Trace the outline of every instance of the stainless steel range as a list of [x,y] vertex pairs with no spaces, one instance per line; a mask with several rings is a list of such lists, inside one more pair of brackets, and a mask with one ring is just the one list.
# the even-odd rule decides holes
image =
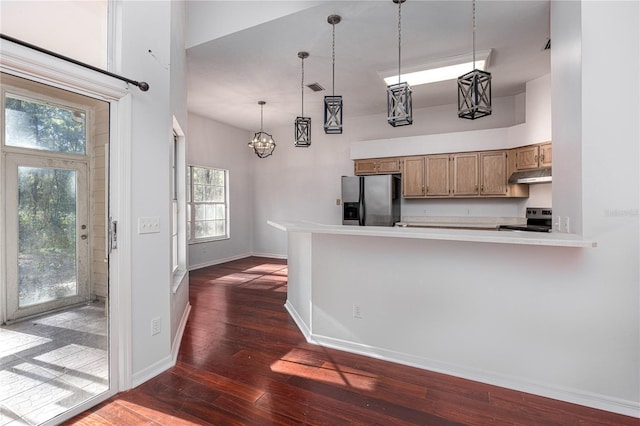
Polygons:
[[535,232],[552,232],[552,208],[526,208],[526,218],[527,220],[526,225],[502,225],[498,228],[501,230],[511,230]]

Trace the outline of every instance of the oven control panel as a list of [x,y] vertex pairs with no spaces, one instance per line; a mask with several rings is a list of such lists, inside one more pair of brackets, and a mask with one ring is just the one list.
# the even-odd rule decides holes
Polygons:
[[551,219],[552,217],[552,209],[550,208],[527,208],[526,211],[526,218],[529,219],[529,218],[534,219]]

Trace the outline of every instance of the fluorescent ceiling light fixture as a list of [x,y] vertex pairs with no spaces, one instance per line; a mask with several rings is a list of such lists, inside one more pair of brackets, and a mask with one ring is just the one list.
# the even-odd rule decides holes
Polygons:
[[[400,80],[397,74],[383,78],[387,85],[396,84],[398,81],[407,82],[411,87],[419,85],[455,79],[464,74],[474,69],[471,55],[462,55],[417,67],[413,67],[413,71],[402,73]],[[476,57],[475,68],[480,70],[485,71],[488,66],[491,49],[483,51],[476,52]],[[388,76],[388,73],[383,74]]]

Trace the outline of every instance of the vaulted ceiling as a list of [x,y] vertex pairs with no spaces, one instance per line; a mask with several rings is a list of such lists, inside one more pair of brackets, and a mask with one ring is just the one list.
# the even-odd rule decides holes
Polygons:
[[[386,85],[380,74],[398,68],[398,6],[392,0],[362,1],[273,1],[213,1],[206,9],[201,2],[192,2],[187,11],[189,32],[200,37],[191,36],[191,47],[187,49],[188,69],[188,107],[191,112],[247,130],[256,130],[259,125],[259,100],[265,100],[265,124],[271,127],[291,125],[301,112],[301,62],[296,53],[306,50],[311,55],[304,62],[304,84],[318,83],[327,90],[318,93],[304,87],[304,113],[321,123],[323,119],[323,97],[332,93],[332,27],[326,20],[330,14],[339,14],[343,21],[335,26],[336,35],[335,94],[343,96],[345,117],[386,113]],[[477,0],[476,5],[476,51],[492,49],[490,67],[493,98],[523,93],[527,82],[550,72],[550,54],[544,48],[549,38],[549,0],[501,1]],[[431,1],[409,0],[402,4],[402,69],[406,70],[472,52],[472,1]],[[414,109],[457,103],[456,79],[443,82],[413,87]],[[194,25],[212,25],[202,31],[194,31]]]

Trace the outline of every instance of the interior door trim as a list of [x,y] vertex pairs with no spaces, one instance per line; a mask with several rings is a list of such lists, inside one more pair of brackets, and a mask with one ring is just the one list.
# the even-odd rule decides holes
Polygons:
[[68,411],[64,416],[60,416],[48,423],[55,424],[70,418],[107,399],[116,393],[132,388],[132,323],[131,300],[131,231],[129,223],[132,216],[130,183],[132,174],[131,165],[132,96],[126,83],[95,72],[5,41],[0,40],[0,71],[97,99],[105,100],[110,103],[110,134],[109,138],[110,156],[110,174],[109,183],[111,216],[120,223],[119,248],[113,251],[109,261],[110,303],[110,355],[111,386],[110,390]]

